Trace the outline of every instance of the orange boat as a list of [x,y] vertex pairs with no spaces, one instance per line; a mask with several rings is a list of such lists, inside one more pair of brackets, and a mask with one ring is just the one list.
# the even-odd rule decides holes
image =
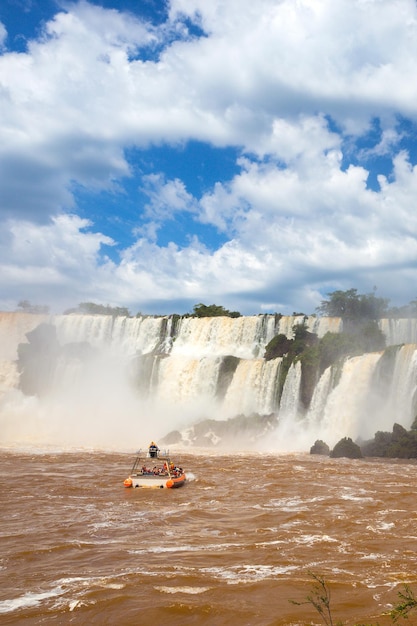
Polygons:
[[170,458],[169,451],[161,453],[157,446],[151,445],[147,452],[138,451],[132,468],[129,476],[124,481],[124,486],[128,488],[177,488],[183,486],[186,481],[186,476],[182,468],[175,465]]

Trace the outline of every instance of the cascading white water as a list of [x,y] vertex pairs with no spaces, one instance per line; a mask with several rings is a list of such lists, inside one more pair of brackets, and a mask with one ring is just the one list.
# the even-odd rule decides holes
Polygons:
[[215,393],[218,379],[221,358],[203,357],[199,359],[180,356],[172,356],[161,361],[159,368],[157,386],[155,390],[155,400],[164,403],[166,407],[173,405],[182,405],[186,407],[191,404],[195,409],[201,403],[202,407],[206,406],[207,410],[203,408],[203,413],[209,409],[208,403],[214,406]]
[[388,429],[394,420],[408,429],[415,417],[417,381],[417,344],[404,345],[397,351],[394,368],[389,387],[386,390],[386,399],[381,410],[385,417],[385,429]]
[[291,365],[285,380],[279,408],[279,419],[287,422],[294,421],[297,417],[299,413],[299,405],[301,381],[301,364],[299,361],[296,363]]
[[[370,438],[378,430],[390,430],[395,421],[409,428],[416,406],[417,356],[416,346],[405,346],[398,349],[383,400],[377,379],[380,354],[372,354],[347,360],[336,385],[332,369],[326,370],[318,383],[308,413],[300,405],[301,364],[291,366],[285,382],[279,407],[277,395],[281,359],[266,361],[262,358],[267,344],[277,333],[292,338],[294,325],[305,321],[309,330],[321,337],[327,332],[339,332],[342,327],[340,318],[264,315],[235,318],[201,318],[144,317],[134,318],[82,315],[54,316],[0,313],[0,436],[18,440],[27,423],[31,438],[45,441],[61,435],[63,441],[88,443],[131,441],[131,433],[141,433],[141,437],[158,437],[173,429],[184,428],[203,418],[226,419],[239,415],[278,415],[280,449],[300,449],[300,441],[306,448],[318,437],[332,445],[343,436]],[[58,352],[48,379],[48,389],[40,398],[25,396],[19,388],[19,372],[16,364],[18,344],[29,345],[25,334],[46,323],[55,327]],[[394,320],[392,324],[382,320],[380,324],[390,343],[414,332],[415,320]]]
[[318,382],[314,390],[306,420],[309,427],[312,431],[319,431],[321,422],[329,395],[333,387],[333,374],[332,367],[328,367],[323,373]]
[[[317,405],[313,404],[307,417],[308,425],[317,438],[322,439],[332,447],[342,437],[350,437],[354,440],[361,438],[367,439],[372,437],[378,428],[378,418],[373,414],[370,400],[372,396],[372,377],[378,362],[381,357],[381,353],[372,353],[348,359],[344,363],[339,382],[325,398],[324,393],[320,400],[322,414],[320,420],[317,411]],[[323,375],[325,379],[322,386],[329,388],[329,378],[330,374],[327,370]],[[319,402],[318,397],[315,402]]]
[[178,334],[172,349],[172,355],[206,356],[223,355],[230,355],[245,359],[255,358],[259,355],[263,356],[263,352],[267,344],[276,333],[274,316],[254,316],[234,318],[223,317],[203,318],[182,318],[178,328]]
[[50,322],[57,328],[57,338],[62,345],[74,342],[88,342],[92,347],[101,348],[110,348],[115,352],[126,355],[145,354],[151,352],[156,349],[160,342],[166,325],[166,318],[160,317],[141,317],[137,318],[115,317],[100,315],[63,315],[51,317]]
[[267,362],[262,359],[242,360],[239,363],[220,409],[220,413],[223,418],[228,418],[239,414],[248,415],[255,413],[267,415],[272,413],[277,410],[277,402],[276,395],[279,370],[282,359],[278,358]]
[[417,319],[409,318],[411,319],[381,319],[379,323],[379,327],[385,336],[386,338],[386,343],[389,347],[391,345],[410,344],[417,343]]
[[307,327],[310,332],[317,334],[318,337],[321,338],[328,332],[333,333],[338,333],[342,332],[343,328],[343,323],[341,318],[337,317],[318,317],[310,316],[307,321]]

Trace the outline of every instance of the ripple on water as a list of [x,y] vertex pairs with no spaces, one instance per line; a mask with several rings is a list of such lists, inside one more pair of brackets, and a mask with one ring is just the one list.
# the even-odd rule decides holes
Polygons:
[[[0,612],[12,624],[28,623],[85,624],[101,626],[104,613],[108,623],[136,626],[138,610],[146,610],[155,623],[163,623],[171,616],[170,626],[185,626],[197,618],[211,626],[233,626],[238,621],[269,626],[277,615],[283,624],[307,624],[315,617],[287,601],[292,598],[303,600],[312,586],[309,570],[324,577],[331,586],[333,604],[344,606],[340,619],[375,623],[384,609],[396,600],[396,591],[403,582],[416,583],[417,553],[412,549],[416,534],[415,494],[416,465],[383,461],[360,463],[313,458],[308,455],[216,457],[214,453],[209,464],[200,456],[184,455],[180,463],[202,479],[191,480],[180,490],[129,490],[122,487],[126,472],[126,454],[76,454],[62,455],[9,453],[0,462],[0,493],[2,549],[0,572]],[[31,485],[15,483],[16,475],[31,476]],[[92,486],[92,476],[100,475],[100,487]]]

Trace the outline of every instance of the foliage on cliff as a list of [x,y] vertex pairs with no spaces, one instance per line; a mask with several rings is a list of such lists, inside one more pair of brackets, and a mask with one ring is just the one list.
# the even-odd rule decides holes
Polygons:
[[335,291],[328,294],[330,300],[323,300],[317,310],[322,315],[332,317],[341,317],[343,321],[344,325],[351,326],[371,320],[375,321],[380,319],[386,315],[389,300],[387,299],[376,297],[375,292],[368,294],[358,294],[356,289],[351,289],[346,291]]
[[98,304],[91,302],[81,302],[77,307],[66,310],[63,314],[100,315],[110,315],[114,317],[122,316],[126,317],[130,317],[130,313],[128,309],[124,307],[114,307],[107,305]]
[[235,311],[231,311],[226,309],[222,306],[216,305],[215,304],[207,305],[201,303],[194,305],[193,310],[192,317],[210,317],[225,316],[235,318],[242,316],[239,312]]
[[360,355],[368,352],[379,351],[385,349],[385,338],[376,321],[368,320],[352,332],[332,333],[328,332],[319,340],[317,335],[309,332],[305,323],[293,326],[294,339],[289,339],[284,335],[280,334],[274,337],[265,348],[264,359],[269,360],[282,357],[279,385],[279,395],[281,394],[290,365],[300,360],[302,369],[302,375],[300,397],[301,402],[305,409],[309,407],[314,390],[321,375],[330,366],[342,363],[345,358]]
[[20,300],[17,306],[20,310],[25,313],[36,314],[49,314],[49,306],[45,305],[35,305],[31,303],[27,300]]
[[392,433],[388,432],[378,431],[375,435],[373,440],[361,444],[361,448],[365,456],[392,458],[417,458],[417,438],[416,419],[408,432],[403,426],[396,423],[393,427]]
[[303,324],[297,324],[293,326],[293,339],[288,339],[284,334],[279,334],[272,339],[268,344],[265,349],[264,357],[266,361],[277,358],[282,357],[278,386],[279,386],[278,393],[280,397],[291,364],[304,355],[302,374],[303,378],[302,391],[311,397],[312,391],[309,384],[316,379],[315,375],[311,376],[310,368],[316,369],[316,363],[314,358],[312,363],[309,356],[314,355],[318,339],[317,335],[309,332],[304,320]]
[[[333,458],[345,456],[351,458],[371,457],[388,458],[399,458],[406,459],[417,458],[417,416],[412,425],[410,430],[406,430],[404,427],[397,423],[394,424],[392,432],[386,432],[380,431],[376,432],[373,439],[359,444],[355,443],[349,438],[345,437],[337,443],[330,455]],[[317,440],[310,450],[310,454],[326,454],[327,444],[320,440]]]

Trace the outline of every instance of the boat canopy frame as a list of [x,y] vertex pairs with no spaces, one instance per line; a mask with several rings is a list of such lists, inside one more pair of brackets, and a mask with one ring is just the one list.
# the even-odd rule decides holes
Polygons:
[[144,462],[148,460],[157,461],[163,462],[166,469],[166,475],[170,478],[172,477],[171,470],[172,463],[171,459],[169,455],[169,450],[161,453],[159,450],[151,453],[148,451],[144,451],[140,450],[136,452],[136,457],[131,470],[131,475],[138,474],[142,474],[142,469]]

